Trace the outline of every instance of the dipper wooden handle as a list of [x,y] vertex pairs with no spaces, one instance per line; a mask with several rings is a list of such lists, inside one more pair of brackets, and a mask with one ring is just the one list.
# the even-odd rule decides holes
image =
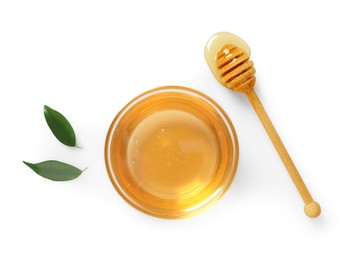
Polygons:
[[314,218],[320,215],[321,209],[318,203],[314,201],[293,162],[272,123],[258,97],[254,89],[255,81],[255,69],[253,66],[253,62],[249,60],[249,55],[245,53],[242,49],[230,44],[226,44],[217,54],[217,64],[218,72],[222,81],[222,84],[235,91],[245,93],[250,102],[263,125],[274,146],[285,166],[290,176],[305,204],[304,210],[306,215],[312,218]]
[[305,204],[304,210],[306,215],[310,217],[314,218],[320,215],[321,210],[319,204],[314,201],[301,177],[299,173],[287,151],[279,136],[266,112],[257,95],[256,94],[255,90],[251,89],[253,90],[245,93],[263,125],[272,142],[274,146],[285,166],[289,174]]

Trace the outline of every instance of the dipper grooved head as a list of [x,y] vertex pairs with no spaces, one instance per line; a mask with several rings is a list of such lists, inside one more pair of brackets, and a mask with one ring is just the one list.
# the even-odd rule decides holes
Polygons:
[[242,49],[237,47],[232,44],[225,44],[222,48],[217,54],[217,66],[220,77],[221,75],[222,84],[229,88],[239,92],[245,93],[253,89],[256,81],[255,74],[256,71],[251,60],[249,60],[249,55],[245,53]]

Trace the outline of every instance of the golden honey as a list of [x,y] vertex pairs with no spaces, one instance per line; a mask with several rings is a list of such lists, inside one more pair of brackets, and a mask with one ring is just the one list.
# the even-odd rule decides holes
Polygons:
[[247,43],[238,36],[234,34],[227,32],[218,32],[211,37],[208,41],[205,47],[204,54],[207,63],[210,69],[217,80],[222,85],[227,86],[223,82],[217,66],[217,55],[220,50],[226,45],[230,44],[238,47],[243,50],[243,51],[249,58],[251,54],[251,51]]
[[111,126],[107,136],[105,150],[106,165],[110,178],[116,189],[127,202],[139,210],[151,215],[164,218],[181,218],[190,216],[200,212],[215,203],[224,193],[231,183],[235,173],[238,155],[238,150],[235,132],[230,120],[219,106],[206,96],[198,92],[187,88],[170,86],[156,89],[145,93],[138,97],[126,106],[116,117]]

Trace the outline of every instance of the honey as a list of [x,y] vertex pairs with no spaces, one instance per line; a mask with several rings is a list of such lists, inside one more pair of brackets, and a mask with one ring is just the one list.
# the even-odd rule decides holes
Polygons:
[[226,191],[233,179],[237,165],[238,151],[235,131],[229,119],[221,108],[211,100],[202,94],[190,89],[179,87],[163,87],[145,93],[138,97],[125,107],[116,117],[110,128],[106,141],[105,151],[106,165],[112,182],[119,193],[127,202],[139,210],[154,216],[165,218],[181,218],[190,216],[200,212],[216,202]]
[[192,197],[193,193],[197,196],[201,197],[201,193],[205,191],[205,187],[209,185],[216,165],[215,159],[218,153],[215,141],[209,128],[201,120],[187,112],[176,110],[166,110],[157,112],[145,119],[137,126],[133,133],[129,142],[127,158],[130,170],[132,175],[142,189],[154,196],[161,197],[172,200],[176,200],[180,198]]
[[217,56],[218,52],[222,49],[224,45],[228,45],[230,44],[238,47],[243,50],[246,55],[250,58],[251,51],[247,43],[238,36],[234,34],[227,32],[218,32],[211,37],[208,41],[205,47],[204,54],[207,63],[213,74],[217,80],[220,84],[224,85],[221,79],[221,75],[218,70],[217,63]]

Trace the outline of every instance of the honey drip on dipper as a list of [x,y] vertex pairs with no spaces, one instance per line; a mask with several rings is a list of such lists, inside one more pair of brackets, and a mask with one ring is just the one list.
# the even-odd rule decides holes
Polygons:
[[302,179],[292,160],[273,125],[258,97],[254,89],[255,81],[255,70],[253,62],[249,60],[251,52],[247,44],[239,37],[233,34],[226,32],[220,32],[211,37],[206,46],[205,51],[205,58],[212,72],[218,81],[224,86],[228,88],[241,93],[245,93],[264,127],[287,170],[299,193],[305,204],[304,210],[306,215],[312,218],[320,216],[321,209],[318,203],[314,201]]

